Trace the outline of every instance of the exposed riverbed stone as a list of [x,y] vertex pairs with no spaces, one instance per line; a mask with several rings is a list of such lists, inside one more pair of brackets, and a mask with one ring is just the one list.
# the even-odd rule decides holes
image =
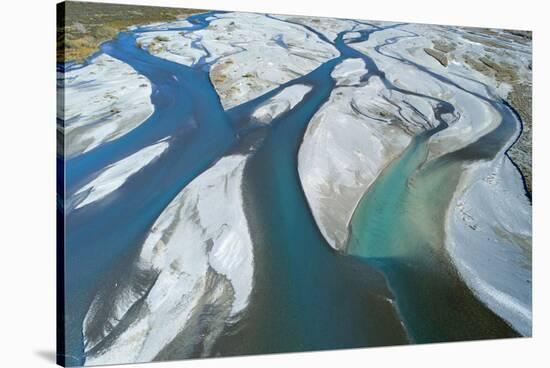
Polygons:
[[440,64],[446,67],[448,64],[448,60],[444,53],[433,49],[428,48],[424,48],[424,51],[429,55],[436,59]]

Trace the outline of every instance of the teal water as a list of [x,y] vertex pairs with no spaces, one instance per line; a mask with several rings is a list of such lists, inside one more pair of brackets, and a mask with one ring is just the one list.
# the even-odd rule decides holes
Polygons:
[[498,128],[467,148],[445,156],[426,166],[427,144],[431,132],[422,133],[414,138],[408,148],[378,178],[360,202],[353,216],[350,228],[350,238],[347,251],[383,273],[396,297],[399,312],[412,342],[421,343],[509,337],[519,336],[516,332],[478,300],[460,278],[445,250],[444,243],[444,225],[445,213],[459,179],[463,163],[468,160],[484,158],[496,153],[513,131],[513,122],[506,118]]
[[391,297],[384,279],[368,265],[334,251],[326,242],[316,226],[300,184],[297,168],[298,149],[308,121],[330,94],[333,84],[331,78],[321,78],[314,73],[302,82],[315,81],[316,86],[303,102],[275,123],[262,145],[251,158],[245,169],[243,191],[248,219],[255,246],[255,286],[246,316],[234,336],[227,336],[221,339],[216,349],[225,355],[331,349],[402,344],[408,342],[394,309],[387,299]]
[[[345,32],[341,32],[334,43],[342,55],[325,63],[311,73],[291,82],[308,84],[313,88],[297,106],[271,123],[260,146],[250,159],[244,171],[243,195],[254,246],[255,271],[253,292],[247,312],[242,322],[219,340],[215,350],[224,355],[301,351],[405,344],[409,341],[391,301],[393,297],[383,276],[366,262],[335,252],[324,239],[317,227],[308,205],[299,177],[297,167],[298,150],[309,121],[328,98],[334,87],[334,82],[330,75],[336,65],[347,57],[359,57],[365,60],[369,71],[365,79],[373,75],[384,76],[369,57],[356,51],[343,42]],[[248,103],[231,113],[236,120],[249,112]],[[366,40],[372,32],[383,29],[378,28],[361,34],[357,41]]]

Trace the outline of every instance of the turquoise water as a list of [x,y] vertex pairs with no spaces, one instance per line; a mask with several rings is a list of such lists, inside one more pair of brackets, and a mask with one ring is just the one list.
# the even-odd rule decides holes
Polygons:
[[[413,138],[408,148],[382,172],[359,203],[352,218],[347,253],[362,260],[383,274],[397,300],[397,306],[411,342],[420,343],[508,337],[519,336],[514,330],[476,298],[459,277],[444,247],[444,228],[445,214],[458,182],[464,163],[475,160],[491,159],[508,144],[518,128],[518,119],[512,108],[503,101],[493,101],[483,96],[466,90],[451,80],[409,60],[385,53],[382,48],[410,35],[391,38],[374,49],[378,52],[394,59],[414,66],[431,77],[443,83],[460,89],[490,104],[500,115],[502,120],[499,126],[468,146],[426,163],[428,141],[431,136],[447,126],[440,118],[443,111],[439,111],[438,126]],[[451,113],[455,108],[443,103],[441,107]]]
[[470,147],[442,157],[426,166],[427,142],[432,131],[415,137],[405,152],[383,172],[362,199],[353,216],[350,228],[350,239],[347,249],[348,253],[361,259],[384,274],[397,300],[397,305],[411,341],[418,343],[509,337],[519,336],[516,332],[477,299],[459,277],[444,248],[444,224],[445,212],[457,185],[463,162],[467,160],[486,158],[495,154],[510,137],[516,124],[503,106],[500,111],[507,114],[502,124]]

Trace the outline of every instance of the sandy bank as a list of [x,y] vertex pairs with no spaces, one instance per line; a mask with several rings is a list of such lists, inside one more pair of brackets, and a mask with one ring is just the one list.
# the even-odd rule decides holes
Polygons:
[[294,106],[300,102],[303,98],[311,89],[311,87],[305,85],[297,84],[286,88],[268,100],[260,106],[253,112],[252,117],[257,121],[264,124],[270,123],[274,119],[278,117],[282,114],[294,108]]
[[207,28],[198,31],[182,32],[172,31],[144,33],[138,38],[138,44],[155,55],[190,66],[195,65],[202,56],[205,62],[211,64],[210,77],[224,107],[228,109],[261,95],[284,83],[310,72],[324,62],[338,55],[338,51],[330,44],[321,40],[317,35],[301,26],[268,17],[260,14],[242,13],[224,13],[216,16]]
[[531,336],[532,322],[532,281],[531,266],[532,220],[530,203],[524,193],[520,174],[508,158],[501,153],[496,159],[489,162],[479,162],[468,166],[460,181],[459,185],[447,212],[446,223],[446,246],[461,276],[479,299],[524,336]]
[[[157,357],[169,358],[175,354],[180,358],[193,354],[199,343],[205,355],[226,324],[233,322],[246,307],[252,287],[253,265],[252,245],[242,205],[241,182],[246,156],[229,156],[221,159],[213,166],[199,176],[178,194],[153,225],[130,272],[130,277],[126,277],[111,290],[105,290],[96,297],[89,310],[83,325],[87,365],[151,361]],[[202,316],[208,309],[210,317],[205,320]],[[207,325],[209,330],[202,330]]]
[[77,209],[102,199],[118,189],[131,177],[160,156],[169,147],[168,139],[165,139],[155,144],[144,148],[135,153],[108,166],[95,178],[75,192],[75,196],[79,199],[74,209]]
[[140,75],[128,65],[107,55],[103,54],[96,58],[87,66],[66,72],[61,78],[58,93],[63,95],[64,106],[60,108],[65,127],[57,127],[65,133],[65,155],[69,157],[84,153],[106,142],[119,138],[144,122],[153,113],[154,109],[150,99],[151,91],[151,84],[148,79]]
[[298,168],[301,182],[314,217],[324,237],[333,248],[341,251],[346,244],[348,236],[348,225],[354,210],[361,197],[385,166],[399,155],[410,142],[411,136],[400,126],[391,122],[398,109],[387,100],[401,104],[403,96],[391,96],[377,77],[364,86],[353,88],[343,87],[335,88],[329,99],[314,116],[308,126],[298,154]]

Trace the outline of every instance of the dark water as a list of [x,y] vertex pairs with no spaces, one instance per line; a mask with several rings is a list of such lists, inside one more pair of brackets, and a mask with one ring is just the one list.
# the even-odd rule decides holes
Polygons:
[[[300,184],[297,169],[297,153],[307,123],[329,96],[334,84],[330,74],[335,66],[346,58],[363,58],[369,71],[364,80],[374,75],[385,77],[371,59],[343,43],[344,31],[333,43],[342,55],[325,63],[310,73],[229,111],[224,111],[208,76],[209,65],[203,57],[195,67],[188,67],[155,57],[135,46],[135,33],[127,32],[102,45],[101,51],[127,63],[150,80],[153,86],[152,99],[156,111],[147,121],[126,135],[66,161],[66,193],[67,199],[106,166],[168,136],[170,146],[162,156],[133,176],[116,192],[103,200],[75,210],[67,202],[65,257],[65,303],[68,365],[83,364],[82,322],[88,307],[97,291],[114,283],[132,263],[151,225],[177,193],[223,155],[253,146],[255,150],[245,169],[243,183],[245,210],[254,241],[255,268],[254,288],[247,313],[241,322],[228,328],[215,347],[213,355],[228,355],[402,344],[409,342],[392,302],[388,282],[396,296],[410,336],[419,342],[428,340],[417,336],[444,336],[432,328],[433,323],[452,325],[453,321],[433,319],[425,313],[409,318],[432,299],[428,294],[414,302],[413,297],[424,281],[439,277],[443,272],[423,273],[419,281],[407,281],[407,271],[416,274],[416,268],[408,269],[409,261],[396,257],[383,265],[366,254],[367,260],[335,253],[325,241],[316,226]],[[250,113],[263,102],[284,88],[295,83],[309,84],[313,89],[294,109],[274,121],[270,127],[257,127],[250,123]],[[413,168],[392,184],[392,195],[401,191],[417,168],[423,145],[419,143],[399,160],[404,166]],[[384,219],[386,231],[378,241],[390,244],[399,232],[414,231],[405,220]],[[206,13],[187,18],[194,24],[181,30],[199,29],[208,26],[207,18],[216,13]],[[375,27],[368,31],[361,31],[355,42],[366,40],[372,33],[386,28]],[[400,199],[382,211],[399,211],[404,204]],[[354,234],[361,238],[361,233],[355,233],[362,221],[360,215],[354,217]],[[486,311],[481,317],[500,323],[491,313]],[[430,326],[426,332],[416,332],[423,322]],[[452,109],[443,101],[438,101],[442,109]],[[467,292],[460,283],[458,292]],[[502,336],[506,335],[503,329],[496,331]],[[387,88],[395,88],[386,81]],[[452,341],[454,335],[444,337]]]

